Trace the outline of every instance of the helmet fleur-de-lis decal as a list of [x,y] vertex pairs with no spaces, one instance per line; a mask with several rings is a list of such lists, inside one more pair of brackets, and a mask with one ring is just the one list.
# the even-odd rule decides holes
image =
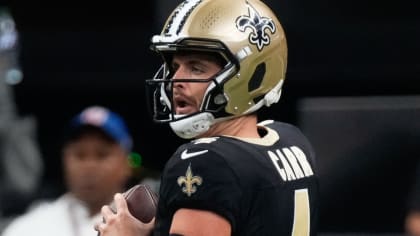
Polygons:
[[[191,167],[191,165],[189,165],[187,169],[186,174],[185,176],[181,176],[177,178],[177,181],[178,185],[182,187],[182,192],[184,192],[189,197],[198,190],[196,185],[201,185],[202,183],[203,182],[201,177],[199,176],[194,176]],[[185,185],[184,186],[184,187],[181,186]]]
[[260,52],[263,48],[263,47],[270,44],[270,36],[264,31],[268,28],[272,35],[275,33],[276,29],[275,23],[272,19],[267,17],[262,17],[248,2],[248,15],[244,15],[240,16],[236,19],[236,26],[240,32],[245,32],[246,28],[250,28],[252,32],[250,33],[249,38],[250,43],[256,45]]

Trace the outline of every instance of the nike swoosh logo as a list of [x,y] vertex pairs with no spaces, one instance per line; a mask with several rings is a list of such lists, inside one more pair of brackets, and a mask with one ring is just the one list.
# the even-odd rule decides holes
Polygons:
[[185,160],[186,159],[194,157],[208,152],[208,150],[204,150],[195,152],[188,153],[187,151],[188,151],[187,149],[183,151],[181,155],[181,159]]

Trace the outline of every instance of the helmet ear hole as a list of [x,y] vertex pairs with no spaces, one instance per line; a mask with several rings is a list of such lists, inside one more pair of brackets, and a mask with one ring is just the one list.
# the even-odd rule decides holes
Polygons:
[[[266,65],[264,62],[259,64],[258,65],[255,70],[248,83],[248,92],[250,93],[253,91],[258,89],[262,86],[264,77],[266,72]],[[260,100],[264,98],[264,96],[262,93],[261,96],[255,97],[253,100],[253,101],[256,105]]]
[[260,88],[261,85],[263,81],[266,71],[266,64],[264,63],[260,63],[256,68],[248,83],[248,91],[251,92],[259,88]]

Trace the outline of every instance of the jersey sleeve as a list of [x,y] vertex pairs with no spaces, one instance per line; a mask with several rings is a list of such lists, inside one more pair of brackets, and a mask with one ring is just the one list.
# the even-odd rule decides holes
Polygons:
[[178,150],[171,159],[165,169],[163,176],[161,190],[161,196],[163,196],[166,206],[169,211],[174,212],[178,209],[183,208],[188,208],[206,210],[211,211],[226,218],[234,228],[236,218],[239,214],[241,196],[241,192],[238,179],[234,172],[226,162],[222,153],[205,146],[197,145],[191,148]]

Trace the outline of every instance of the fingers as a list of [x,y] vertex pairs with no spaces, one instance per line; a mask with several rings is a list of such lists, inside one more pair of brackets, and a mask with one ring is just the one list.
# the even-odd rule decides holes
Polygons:
[[151,221],[145,224],[148,225],[154,226],[155,224],[155,218],[157,217],[153,217]]
[[98,222],[94,224],[94,228],[97,232],[98,230],[98,236],[100,233],[100,231],[101,233],[104,227],[104,223]]
[[112,204],[110,205],[104,205],[101,209],[101,213],[103,217],[104,222],[109,222],[109,219],[119,213],[129,213],[127,203],[124,197],[121,193],[116,193],[114,196],[114,200]]
[[124,197],[121,193],[118,193],[114,195],[114,200],[117,212],[128,212],[128,206],[126,201]]
[[113,212],[110,206],[106,205],[101,208],[101,213],[104,220],[103,222],[98,222],[94,225],[94,229],[98,232],[98,236],[118,236],[123,235],[127,236],[132,235],[150,235],[153,230],[155,222],[155,217],[148,223],[144,223],[140,221],[130,214],[128,207],[127,202],[122,194],[119,193],[114,195],[114,200],[116,212]]
[[111,218],[114,214],[114,213],[108,205],[106,205],[101,208],[101,213],[103,217],[103,222],[108,222],[110,217]]
[[98,222],[94,224],[94,228],[96,231],[100,231],[99,227],[101,223]]
[[96,222],[94,225],[94,231],[95,229],[98,233],[97,236],[100,236],[106,226],[105,222],[105,218],[102,218],[104,219],[100,222]]

